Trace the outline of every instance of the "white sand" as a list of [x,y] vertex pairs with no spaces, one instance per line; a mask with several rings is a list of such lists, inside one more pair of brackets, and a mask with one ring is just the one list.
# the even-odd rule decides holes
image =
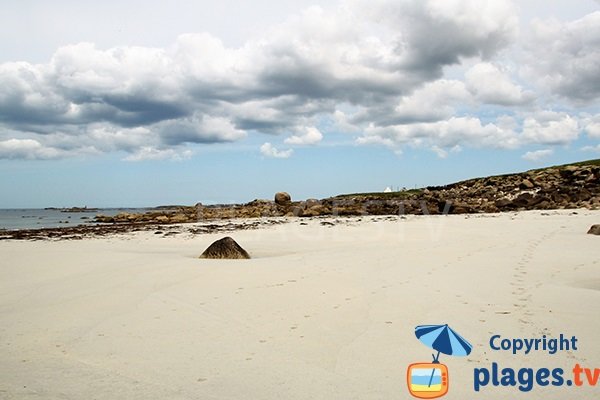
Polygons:
[[[230,234],[255,257],[246,261],[201,260],[196,258],[212,241],[225,235],[159,237],[149,232],[104,239],[52,242],[0,241],[0,399],[407,399],[406,368],[412,362],[430,361],[432,352],[414,337],[415,325],[448,323],[475,346],[470,357],[441,356],[449,368],[451,381],[448,399],[597,398],[598,389],[567,387],[536,388],[524,395],[515,388],[484,387],[477,397],[473,390],[473,369],[497,362],[503,367],[560,367],[570,371],[574,363],[600,368],[599,317],[600,291],[600,237],[585,234],[590,225],[600,222],[600,211],[577,210],[494,215],[410,217],[388,221],[375,217],[327,228],[314,219],[305,227],[299,221],[260,230]],[[489,350],[489,337],[496,333],[506,337],[577,336],[580,350],[549,355],[541,351],[524,357]]]

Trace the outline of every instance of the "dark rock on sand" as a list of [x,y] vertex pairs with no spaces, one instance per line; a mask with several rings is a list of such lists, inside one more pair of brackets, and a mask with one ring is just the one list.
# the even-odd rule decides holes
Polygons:
[[594,224],[596,225],[592,225],[588,231],[587,234],[600,235],[600,224]]
[[212,243],[202,254],[199,258],[218,259],[250,259],[250,256],[235,240],[230,237],[226,237]]

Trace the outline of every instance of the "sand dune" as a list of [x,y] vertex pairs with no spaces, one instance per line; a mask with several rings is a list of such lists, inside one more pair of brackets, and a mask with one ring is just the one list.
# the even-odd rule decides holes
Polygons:
[[[475,346],[468,358],[440,357],[450,370],[451,386],[447,399],[473,398],[473,369],[493,362],[514,367],[561,367],[568,370],[577,362],[589,367],[600,367],[598,304],[600,300],[600,237],[584,234],[592,223],[600,223],[600,211],[571,210],[459,216],[366,217],[361,219],[329,219],[335,226],[322,225],[320,220],[293,220],[288,224],[230,234],[253,256],[251,260],[205,260],[196,258],[218,235],[158,237],[149,232],[80,241],[0,242],[0,399],[42,398],[51,399],[408,399],[405,374],[409,363],[431,360],[431,352],[414,337],[415,325],[448,323]],[[541,352],[518,357],[508,352],[492,352],[488,345],[490,336],[521,337],[557,336],[561,333],[578,336],[580,350],[549,355]],[[527,395],[533,398],[590,398],[598,389],[565,387],[537,387]],[[502,399],[528,397],[514,388],[489,387],[478,394],[485,399]]]

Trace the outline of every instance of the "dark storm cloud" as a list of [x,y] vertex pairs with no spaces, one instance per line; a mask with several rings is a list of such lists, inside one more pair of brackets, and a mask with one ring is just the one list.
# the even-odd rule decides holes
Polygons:
[[113,122],[119,125],[129,127],[135,126],[150,125],[159,121],[175,119],[183,117],[189,114],[188,110],[179,104],[160,101],[129,95],[119,95],[115,96],[108,96],[104,99],[103,103],[113,107],[120,112],[114,114],[114,119],[106,122]]

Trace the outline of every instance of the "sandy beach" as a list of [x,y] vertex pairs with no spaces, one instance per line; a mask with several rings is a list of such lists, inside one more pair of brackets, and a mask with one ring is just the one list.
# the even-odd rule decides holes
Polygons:
[[[564,368],[566,376],[576,363],[589,368],[600,368],[598,305],[600,301],[600,237],[585,233],[592,224],[600,223],[600,211],[566,210],[474,215],[292,219],[287,223],[229,234],[252,255],[252,260],[198,260],[205,247],[225,234],[159,236],[150,231],[74,241],[0,241],[0,399],[407,399],[406,367],[413,362],[430,362],[432,351],[415,338],[414,327],[424,324],[448,324],[474,345],[469,357],[440,357],[449,368],[451,383],[447,399],[597,398],[597,387],[535,387],[527,394],[514,387],[485,386],[477,393],[473,391],[474,369],[497,363],[504,368]],[[561,334],[579,339],[577,351],[533,352],[527,355],[490,350],[490,337],[525,338],[557,337]]]

